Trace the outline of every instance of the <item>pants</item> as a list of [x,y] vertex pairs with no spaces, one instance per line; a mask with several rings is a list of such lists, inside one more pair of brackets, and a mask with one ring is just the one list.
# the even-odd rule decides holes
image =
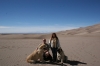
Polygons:
[[53,61],[56,62],[57,60],[57,48],[51,48],[52,53],[53,55],[52,54],[53,58]]
[[52,56],[49,54],[47,57],[45,53],[46,53],[45,51],[43,54],[43,58],[45,61],[49,61],[47,60],[52,61]]

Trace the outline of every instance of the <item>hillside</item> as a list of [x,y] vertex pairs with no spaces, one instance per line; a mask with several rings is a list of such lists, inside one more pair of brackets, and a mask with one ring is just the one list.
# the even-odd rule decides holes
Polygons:
[[67,35],[100,35],[100,24],[98,24],[94,25],[85,27],[82,27],[75,29],[63,31],[58,32],[58,34]]

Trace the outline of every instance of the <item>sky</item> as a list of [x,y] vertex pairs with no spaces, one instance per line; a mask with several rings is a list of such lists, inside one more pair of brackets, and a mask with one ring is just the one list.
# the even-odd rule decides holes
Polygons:
[[0,33],[41,33],[54,32],[66,30],[75,29],[80,27],[91,26],[89,25],[99,24],[100,22],[100,0],[0,0]]

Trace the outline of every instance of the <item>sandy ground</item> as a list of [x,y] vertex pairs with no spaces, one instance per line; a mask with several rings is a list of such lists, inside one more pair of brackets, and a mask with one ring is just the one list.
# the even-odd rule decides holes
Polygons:
[[[76,37],[78,36],[70,37],[60,37],[58,36],[60,40],[61,46],[64,51],[64,52],[68,58],[69,61],[63,65],[66,66],[75,66],[73,65],[80,66],[100,66],[100,37],[81,37],[83,36],[79,37],[80,36]],[[58,64],[43,64],[39,63],[35,64],[31,64],[26,62],[26,58],[30,53],[34,51],[38,44],[40,44],[42,41],[42,39],[21,39],[23,38],[17,39],[8,39],[10,38],[5,39],[0,38],[0,66],[62,66]],[[47,37],[47,42],[48,44],[48,40],[49,40]]]

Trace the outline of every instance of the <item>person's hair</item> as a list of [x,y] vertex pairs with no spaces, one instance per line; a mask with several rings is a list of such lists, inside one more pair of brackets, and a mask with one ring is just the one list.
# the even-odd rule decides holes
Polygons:
[[46,39],[43,39],[43,41],[46,41]]
[[[58,39],[57,35],[55,34],[57,33],[52,33],[51,40],[54,38]],[[55,37],[52,36],[55,35]]]

